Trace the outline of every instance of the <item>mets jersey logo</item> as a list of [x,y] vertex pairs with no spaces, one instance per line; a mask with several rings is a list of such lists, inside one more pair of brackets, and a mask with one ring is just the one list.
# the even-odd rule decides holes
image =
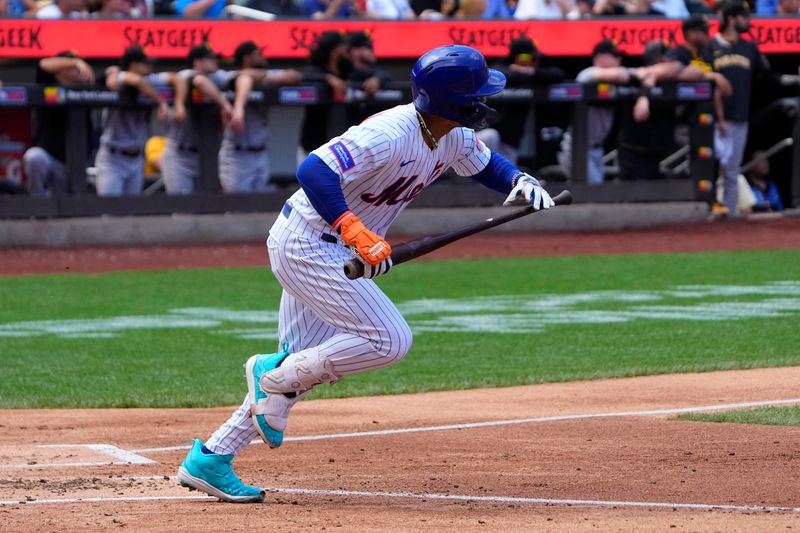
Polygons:
[[394,182],[378,193],[365,193],[360,196],[361,200],[374,206],[379,206],[385,203],[387,205],[394,205],[401,203],[409,202],[421,193],[423,189],[439,175],[445,164],[438,160],[436,164],[426,180],[415,184],[419,175],[397,178]]

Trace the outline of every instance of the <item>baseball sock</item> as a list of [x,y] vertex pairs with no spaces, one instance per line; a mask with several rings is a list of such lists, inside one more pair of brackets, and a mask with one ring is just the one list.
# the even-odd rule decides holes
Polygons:
[[259,435],[253,424],[250,412],[250,406],[249,395],[246,395],[242,404],[220,428],[215,431],[205,444],[206,449],[214,453],[223,455],[232,454],[236,455],[249,443]]

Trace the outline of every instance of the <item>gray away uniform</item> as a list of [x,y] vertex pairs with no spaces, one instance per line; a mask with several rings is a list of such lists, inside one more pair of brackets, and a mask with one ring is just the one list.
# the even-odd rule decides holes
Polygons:
[[[162,158],[162,173],[167,194],[186,194],[194,192],[199,175],[199,162],[198,157],[199,141],[197,127],[194,118],[194,110],[189,106],[184,122],[180,123],[171,121],[168,131],[166,144]],[[221,89],[235,72],[219,70],[206,76]],[[179,76],[187,81],[197,74],[192,68],[177,72]]]
[[[135,195],[141,193],[144,179],[144,149],[148,136],[149,124],[152,110],[150,106],[128,107],[107,108],[103,110],[103,132],[100,139],[100,145],[95,161],[97,180],[96,186],[98,195],[104,196]],[[166,85],[166,74],[160,73],[147,76],[147,81],[154,85]],[[126,85],[122,90],[138,91]],[[123,79],[125,71],[118,75]]]
[[[271,189],[268,185],[270,174],[268,146],[269,142],[269,131],[267,123],[268,108],[263,105],[247,105],[245,111],[245,124],[243,133],[236,133],[229,126],[225,130],[219,154],[219,173],[220,181],[225,192],[262,192]],[[270,69],[269,74],[275,75],[284,71]],[[234,79],[228,83],[233,84]]]
[[[604,155],[603,147],[605,140],[612,128],[615,112],[613,107],[598,105],[589,105],[587,111],[588,145],[587,160],[587,182],[591,184],[600,184],[605,180],[603,159]],[[563,137],[557,158],[560,166],[564,168],[566,173],[570,176],[572,168],[572,133],[570,127]],[[590,83],[594,81],[594,73],[598,67],[590,67],[580,72],[575,79],[580,83]]]

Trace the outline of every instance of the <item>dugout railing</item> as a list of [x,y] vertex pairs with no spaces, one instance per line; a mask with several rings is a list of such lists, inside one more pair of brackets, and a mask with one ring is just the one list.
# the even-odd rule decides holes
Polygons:
[[[114,197],[99,197],[90,191],[86,172],[88,155],[86,108],[117,106],[148,105],[145,99],[133,101],[116,92],[96,87],[46,87],[31,85],[0,88],[0,106],[67,106],[69,110],[66,163],[71,193],[50,197],[0,196],[0,217],[9,218],[163,214],[271,211],[278,209],[290,190],[272,193],[221,194],[217,174],[217,151],[219,144],[218,114],[214,105],[191,98],[187,106],[195,114],[200,134],[198,150],[200,174],[196,193],[188,195],[161,195]],[[536,89],[509,89],[492,99],[499,105],[505,102],[530,102],[532,106],[564,104],[565,113],[572,112],[573,174],[567,179],[578,201],[607,202],[685,200],[708,200],[714,175],[712,95],[713,87],[707,83],[669,82],[651,89],[650,98],[655,101],[681,103],[689,105],[689,179],[614,181],[596,187],[585,184],[586,158],[578,155],[587,153],[586,122],[588,105],[613,104],[638,97],[639,88],[601,84],[562,83]],[[354,88],[343,101],[333,102],[322,87],[310,85],[288,87],[264,86],[252,91],[250,105],[304,106],[328,102],[335,106],[353,105],[364,100],[364,93]],[[431,188],[415,202],[415,206],[465,206],[490,204],[496,201],[477,188],[446,182]],[[376,99],[388,107],[411,100],[408,84],[395,84],[377,93]],[[800,188],[800,150],[795,145],[793,187],[795,198]],[[281,125],[272,124],[273,137],[282,133]],[[163,97],[171,97],[169,89],[161,87]],[[800,130],[799,121],[795,128],[795,136]]]

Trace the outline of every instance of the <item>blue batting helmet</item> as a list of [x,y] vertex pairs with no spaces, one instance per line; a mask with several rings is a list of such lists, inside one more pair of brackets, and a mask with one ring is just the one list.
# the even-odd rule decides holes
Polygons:
[[485,128],[489,118],[497,113],[485,104],[485,97],[499,93],[505,87],[506,79],[504,74],[494,69],[489,69],[483,56],[478,50],[465,45],[450,45],[436,48],[423,55],[412,68],[411,77],[413,101],[417,110],[455,121],[466,127],[475,128]]

